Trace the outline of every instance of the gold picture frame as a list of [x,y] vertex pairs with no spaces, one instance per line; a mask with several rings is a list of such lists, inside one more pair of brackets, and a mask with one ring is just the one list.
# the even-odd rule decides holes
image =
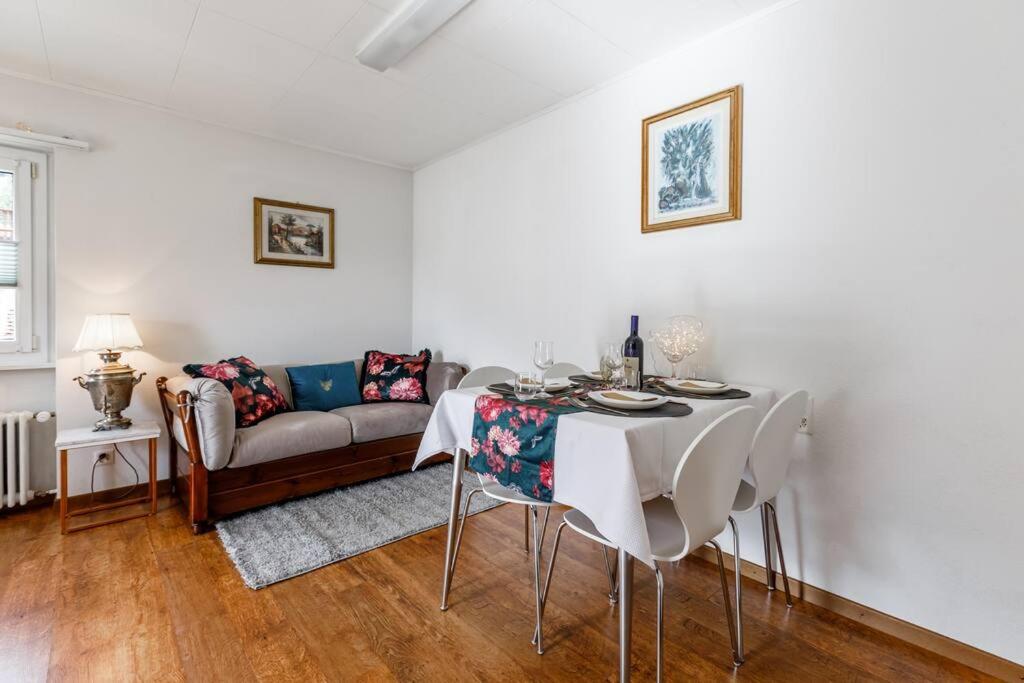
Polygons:
[[335,268],[335,234],[334,209],[303,204],[254,197],[254,263],[261,264],[330,268]]
[[644,119],[642,129],[641,232],[646,233],[740,219],[742,202],[742,85],[738,85],[698,100]]

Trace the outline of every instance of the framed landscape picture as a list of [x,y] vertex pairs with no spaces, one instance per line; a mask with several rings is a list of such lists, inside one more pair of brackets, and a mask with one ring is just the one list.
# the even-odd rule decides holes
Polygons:
[[742,91],[740,85],[645,119],[642,128],[642,233],[650,232],[739,219],[741,215],[741,181]]
[[254,201],[254,262],[260,264],[266,264],[334,268],[334,209],[266,199],[256,197]]

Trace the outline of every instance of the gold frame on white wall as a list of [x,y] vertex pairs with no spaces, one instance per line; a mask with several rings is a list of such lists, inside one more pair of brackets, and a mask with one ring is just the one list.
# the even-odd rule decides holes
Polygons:
[[[642,125],[641,233],[653,232],[741,219],[742,137],[742,85],[737,85],[698,100],[644,119]],[[649,148],[651,140],[650,130],[653,125],[719,102],[729,99],[729,131],[728,170],[725,176],[728,182],[728,204],[725,210],[709,214],[660,222],[650,220],[649,206],[650,166],[653,156]]]
[[[335,265],[335,209],[255,197],[254,202],[254,264],[264,264],[324,268],[334,269]],[[264,207],[280,210],[321,214],[327,219],[327,229],[324,260],[302,259],[302,257],[276,257],[268,255],[270,251],[262,223]]]

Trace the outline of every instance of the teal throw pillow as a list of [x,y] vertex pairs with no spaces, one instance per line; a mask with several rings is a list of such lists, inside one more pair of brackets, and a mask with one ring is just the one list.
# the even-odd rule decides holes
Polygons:
[[294,410],[329,411],[337,408],[361,403],[353,361],[344,363],[312,365],[287,368],[293,396]]

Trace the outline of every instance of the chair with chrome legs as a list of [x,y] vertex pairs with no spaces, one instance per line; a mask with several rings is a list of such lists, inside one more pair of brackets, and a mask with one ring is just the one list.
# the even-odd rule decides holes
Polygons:
[[[543,654],[543,643],[539,635],[542,631],[541,589],[541,552],[550,510],[554,503],[547,503],[533,499],[478,474],[479,487],[469,492],[458,526],[449,576],[453,578],[464,527],[473,497],[481,492],[492,498],[503,502],[523,505],[526,518],[525,534],[526,538],[526,549],[529,553],[530,522],[532,518],[534,555],[533,559],[535,579],[536,611],[537,616],[534,637],[538,654]],[[497,366],[486,366],[474,370],[463,377],[458,386],[459,389],[491,385],[514,378],[516,374],[509,369]],[[543,522],[538,525],[539,508],[545,508]]]
[[[460,381],[457,387],[459,389],[486,386],[514,379],[515,374],[512,370],[499,366],[484,366],[468,372]],[[524,549],[528,554],[530,546],[529,536],[530,532],[529,517],[531,512],[527,506],[524,510]],[[465,521],[465,514],[463,514],[461,522]],[[470,492],[470,501],[473,492],[479,489]]]
[[[808,394],[803,390],[792,392],[784,397],[771,408],[755,433],[749,455],[749,469],[753,484],[742,479],[732,507],[733,514],[744,513],[759,509],[761,516],[768,590],[775,590],[775,572],[772,565],[771,546],[772,525],[782,574],[787,606],[793,605],[779,532],[776,510],[772,501],[778,494],[783,486],[793,450],[793,443],[806,410]],[[734,556],[737,560],[736,582],[738,591],[740,581],[739,562],[740,554],[738,533],[735,522],[730,518],[734,539]],[[739,640],[742,648],[742,631]]]
[[[458,389],[492,385],[512,379],[516,376],[512,370],[499,366],[485,366],[473,370],[463,377],[458,385]],[[580,367],[574,364],[564,362],[553,365],[546,373],[554,377],[559,377],[586,373]],[[529,521],[530,511],[527,506],[524,510],[524,551],[528,553],[530,548],[530,525]],[[559,373],[552,375],[552,371]]]
[[[663,672],[664,608],[664,582],[658,563],[678,561],[708,543],[716,550],[734,664],[742,664],[724,568],[721,549],[715,539],[725,528],[736,489],[739,484],[757,423],[757,411],[749,406],[742,406],[723,415],[702,431],[686,451],[674,473],[671,498],[663,496],[644,503],[643,510],[654,561],[657,584],[657,679],[661,681]],[[556,532],[541,601],[541,614],[546,603],[561,534],[566,525],[584,536],[609,547],[616,547],[601,534],[590,519],[580,511],[573,509],[566,512]]]
[[[565,362],[560,362],[555,364],[544,373],[545,377],[556,378],[570,377],[576,375],[585,375],[589,373],[581,367],[573,363]],[[602,552],[606,574],[608,579],[609,587],[608,599],[611,604],[617,604],[617,596],[616,577],[617,567],[614,562],[610,563],[608,558],[607,549],[602,548]]]

